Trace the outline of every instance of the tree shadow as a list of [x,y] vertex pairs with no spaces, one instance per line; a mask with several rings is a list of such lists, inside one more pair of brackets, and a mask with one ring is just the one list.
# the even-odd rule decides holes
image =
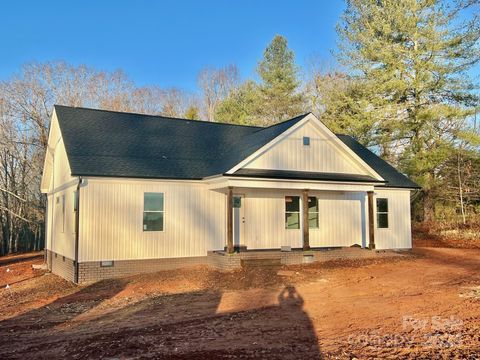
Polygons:
[[[304,301],[293,285],[284,286],[278,294],[276,303],[258,296],[245,300],[257,305],[244,311],[240,305],[237,310],[221,313],[219,306],[226,291],[208,290],[170,294],[151,295],[135,303],[130,302],[126,306],[81,319],[80,315],[93,308],[101,301],[115,296],[126,284],[121,280],[99,282],[43,307],[4,321],[0,322],[0,358],[25,358],[38,356],[53,357],[68,354],[76,358],[93,358],[116,357],[192,359],[196,358],[221,359],[229,358],[310,359],[321,358],[321,353],[313,323],[303,309]],[[57,327],[67,322],[68,326]],[[245,291],[245,297],[251,294]]]
[[[43,306],[4,320],[0,322],[0,338],[4,341],[9,341],[9,334],[12,334],[11,339],[14,343],[16,332],[47,330],[64,323],[83,313],[92,309],[101,302],[113,297],[125,288],[126,281],[122,279],[110,279],[97,282],[82,288],[80,290],[66,296],[58,298],[54,301]],[[15,345],[10,342],[10,346]]]

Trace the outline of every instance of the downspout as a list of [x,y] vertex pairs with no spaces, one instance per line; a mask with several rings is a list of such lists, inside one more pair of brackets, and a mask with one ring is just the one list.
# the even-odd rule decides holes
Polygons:
[[76,200],[75,223],[75,245],[74,268],[74,283],[78,283],[79,279],[79,264],[78,260],[79,246],[79,224],[80,216],[79,218],[80,206],[80,189],[82,182],[82,178],[80,177],[79,176],[78,181],[76,193]]

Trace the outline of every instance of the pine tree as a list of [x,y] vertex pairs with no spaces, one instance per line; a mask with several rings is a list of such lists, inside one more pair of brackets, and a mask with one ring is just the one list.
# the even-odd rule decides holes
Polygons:
[[281,121],[298,115],[303,112],[303,107],[304,103],[302,94],[298,92],[300,83],[297,76],[298,70],[295,64],[293,51],[288,48],[287,39],[277,34],[264,51],[264,55],[258,66],[257,71],[261,79],[261,83],[259,86],[259,94],[261,98],[261,105],[257,110],[265,124]]
[[185,119],[196,120],[200,119],[200,115],[198,107],[194,105],[192,105],[188,107],[184,115]]
[[233,90],[225,100],[219,104],[216,111],[215,118],[218,121],[246,125],[259,124],[258,114],[261,104],[259,100],[259,93],[257,84],[250,80],[241,85],[238,89]]
[[473,93],[474,85],[466,72],[479,60],[478,40],[480,35],[478,22],[461,23],[458,18],[460,7],[450,9],[444,2],[432,0],[350,0],[338,30],[341,38],[340,60],[365,82],[367,88],[368,106],[376,118],[375,129],[378,146],[382,149],[382,154],[390,160],[396,160],[404,171],[414,178],[422,187],[424,220],[434,220],[435,200],[433,194],[439,185],[438,171],[453,149],[458,138],[464,133],[466,121],[478,99]]

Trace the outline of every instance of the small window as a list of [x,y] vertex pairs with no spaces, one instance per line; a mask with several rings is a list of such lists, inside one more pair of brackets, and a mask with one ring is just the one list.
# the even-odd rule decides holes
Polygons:
[[285,229],[300,229],[300,198],[297,196],[286,196],[285,199]]
[[377,198],[376,203],[377,201],[377,227],[380,228],[387,228],[389,227],[388,218],[388,199],[384,198]]
[[319,220],[318,203],[318,199],[315,197],[309,197],[308,200],[308,216],[309,228],[311,229],[315,229],[319,227]]
[[143,231],[163,231],[164,225],[164,193],[144,193],[144,201],[143,224]]
[[114,261],[112,260],[109,260],[105,261],[101,261],[100,263],[100,267],[113,267],[114,265]]
[[303,145],[305,146],[309,146],[310,144],[310,137],[303,137]]

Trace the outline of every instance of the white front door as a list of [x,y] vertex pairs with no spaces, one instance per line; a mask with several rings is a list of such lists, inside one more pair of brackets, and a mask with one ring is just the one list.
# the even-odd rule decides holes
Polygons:
[[233,195],[233,238],[234,248],[240,245],[244,245],[243,241],[244,227],[245,222],[244,207],[244,195],[240,195],[236,194],[238,195]]

